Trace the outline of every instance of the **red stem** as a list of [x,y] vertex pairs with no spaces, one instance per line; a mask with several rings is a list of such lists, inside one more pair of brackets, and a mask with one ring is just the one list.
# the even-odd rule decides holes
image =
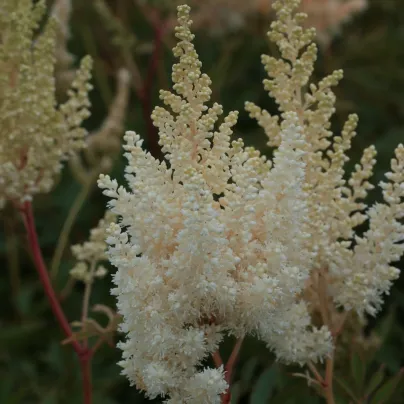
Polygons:
[[92,388],[91,365],[91,357],[89,354],[88,356],[84,356],[80,361],[80,365],[82,374],[82,381],[83,391],[84,403],[87,404],[91,404],[92,402]]
[[243,340],[243,338],[239,338],[236,343],[228,360],[225,367],[225,379],[227,382],[229,387],[228,387],[227,391],[222,397],[222,404],[226,404],[230,403],[231,399],[230,385],[232,378],[232,376],[235,365]]
[[223,362],[220,355],[219,351],[217,351],[212,354],[212,357],[216,367],[218,368],[222,366],[223,364]]
[[225,371],[226,369],[226,381],[230,384],[231,379],[234,368],[243,340],[243,338],[239,338],[236,343],[228,360],[226,364]]
[[[69,323],[61,307],[49,277],[48,271],[45,264],[40,247],[33,214],[31,202],[25,202],[21,209],[27,234],[29,244],[33,257],[35,265],[37,271],[45,293],[47,297],[54,315],[66,337],[72,338],[73,334]],[[84,404],[91,404],[92,396],[90,363],[91,357],[91,351],[84,347],[77,341],[73,339],[71,343],[74,350],[79,358],[83,377],[83,382]]]
[[[225,379],[229,387],[226,392],[222,394],[221,401],[222,404],[229,404],[231,399],[230,386],[232,375],[234,368],[243,340],[243,338],[239,338],[237,341],[225,366]],[[220,355],[219,351],[212,354],[213,359],[216,367],[218,368],[223,365],[223,362]]]
[[[30,202],[25,202],[22,211],[24,218],[24,222],[26,229],[29,243],[37,271],[41,281],[44,291],[49,301],[52,310],[67,339],[72,337],[72,331],[69,324],[59,303],[59,301],[56,295],[49,277],[47,269],[43,259],[36,231],[32,210],[32,206]],[[73,348],[79,356],[82,354],[82,348],[77,341],[72,341]]]

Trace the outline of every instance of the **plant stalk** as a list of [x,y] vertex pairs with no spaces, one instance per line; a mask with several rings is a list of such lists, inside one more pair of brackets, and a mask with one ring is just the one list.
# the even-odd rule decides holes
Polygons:
[[[69,323],[62,309],[50,279],[46,265],[44,261],[40,247],[33,214],[31,202],[25,202],[21,209],[27,234],[29,244],[33,257],[34,263],[44,290],[50,304],[53,313],[63,332],[67,338],[72,338],[73,334]],[[71,344],[79,359],[82,373],[83,385],[84,404],[91,404],[92,400],[91,365],[91,351],[84,347],[77,341],[73,339]]]
[[[225,366],[225,379],[229,387],[228,387],[226,392],[222,394],[221,399],[221,404],[229,404],[231,400],[230,385],[232,377],[233,372],[243,340],[243,338],[239,338],[234,346],[231,354]],[[216,351],[212,356],[215,364],[217,368],[223,366],[223,362],[219,352],[220,351]]]

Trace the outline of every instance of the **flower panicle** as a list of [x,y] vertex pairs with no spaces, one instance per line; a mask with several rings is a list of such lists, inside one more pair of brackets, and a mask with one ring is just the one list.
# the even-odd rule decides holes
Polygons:
[[40,1],[34,5],[31,0],[17,1],[5,0],[0,7],[0,85],[2,89],[0,97],[0,105],[3,111],[0,118],[0,138],[2,147],[0,151],[0,205],[4,205],[8,200],[18,204],[31,199],[35,194],[49,192],[53,186],[55,177],[62,169],[62,161],[83,148],[86,132],[80,125],[89,115],[89,104],[88,93],[91,88],[90,81],[92,60],[86,56],[82,61],[68,94],[68,100],[63,104],[57,105],[55,94],[55,82],[54,73],[56,61],[56,39],[57,23],[54,17],[49,18],[43,30],[34,38],[34,34],[45,13],[45,1]]
[[[366,314],[375,315],[382,306],[384,294],[388,293],[392,283],[398,276],[399,270],[390,265],[401,257],[404,251],[401,242],[404,237],[404,228],[400,221],[402,217],[402,190],[403,146],[399,145],[396,150],[396,158],[392,160],[392,171],[386,174],[388,182],[380,183],[385,202],[369,206],[365,203],[368,192],[375,187],[370,181],[376,162],[376,149],[372,145],[364,150],[360,163],[356,165],[350,176],[345,176],[345,163],[349,160],[347,155],[358,124],[357,114],[350,114],[340,134],[332,136],[330,119],[334,115],[336,98],[333,89],[343,77],[343,70],[337,70],[315,84],[311,79],[317,55],[317,48],[314,42],[315,29],[305,29],[302,25],[307,16],[298,12],[300,0],[278,0],[272,4],[277,13],[277,20],[272,23],[267,37],[278,46],[280,58],[263,55],[262,60],[268,76],[263,82],[265,89],[279,106],[280,116],[273,115],[250,102],[246,102],[246,109],[264,130],[272,147],[282,145],[282,127],[291,115],[297,117],[296,123],[304,141],[304,153],[305,173],[302,187],[307,195],[307,247],[313,259],[309,277],[303,294],[296,302],[301,311],[305,305],[306,311],[304,330],[313,329],[310,316],[316,315],[321,317],[324,325],[312,335],[320,336],[323,329],[335,334],[341,307],[347,312],[353,311],[362,316]],[[285,343],[288,339],[281,340],[282,348],[277,347],[275,351],[288,361],[313,354],[313,345],[302,342],[306,349],[296,355],[296,344],[293,335],[301,337],[300,341],[311,341],[307,334],[303,339],[302,322],[293,322],[292,328],[287,330],[291,343]],[[368,224],[368,229],[362,236],[356,235],[356,227]],[[323,333],[323,343],[328,340]]]
[[[173,91],[161,91],[160,96],[166,107],[156,107],[152,115],[166,161],[160,161],[142,149],[142,139],[134,132],[126,132],[124,149],[127,162],[125,172],[126,188],[107,175],[101,175],[97,183],[109,200],[109,207],[120,219],[108,229],[108,258],[116,268],[113,293],[117,297],[118,309],[124,320],[121,327],[127,339],[119,345],[124,354],[121,363],[125,375],[151,398],[168,395],[168,402],[204,403],[209,396],[209,402],[217,403],[228,387],[222,369],[198,370],[203,360],[216,351],[226,332],[242,338],[246,334],[260,335],[275,350],[279,344],[279,335],[291,326],[283,320],[307,281],[312,257],[307,248],[307,193],[304,187],[306,167],[305,157],[307,146],[299,116],[296,112],[285,113],[285,118],[279,128],[280,145],[272,160],[265,159],[255,148],[245,147],[241,139],[231,140],[238,113],[232,111],[218,124],[224,108],[215,102],[209,107],[211,80],[202,70],[202,66],[194,46],[188,6],[179,6],[178,10],[177,45],[173,50],[178,62],[172,67]],[[325,338],[322,348],[324,352],[332,346],[326,330],[311,337],[318,342],[320,334]],[[301,360],[304,347],[295,353]],[[308,336],[305,347],[311,346]],[[300,328],[305,332],[305,322]]]

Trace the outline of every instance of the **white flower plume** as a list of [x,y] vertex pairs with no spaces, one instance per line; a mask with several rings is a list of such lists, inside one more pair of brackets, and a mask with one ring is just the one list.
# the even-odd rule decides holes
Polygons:
[[[287,331],[283,317],[291,318],[290,307],[296,305],[296,297],[302,290],[309,275],[311,256],[307,249],[307,194],[303,188],[305,176],[305,142],[296,113],[285,114],[280,133],[280,144],[272,163],[251,148],[246,148],[241,140],[229,141],[238,113],[231,112],[215,132],[215,124],[222,112],[221,105],[206,106],[211,94],[209,77],[201,72],[201,64],[192,42],[188,6],[180,6],[178,10],[179,25],[175,31],[180,43],[173,50],[179,61],[173,68],[174,93],[162,91],[160,96],[169,109],[157,107],[152,116],[159,130],[160,142],[167,162],[160,162],[143,150],[141,138],[133,132],[127,132],[125,138],[127,189],[108,176],[100,176],[99,185],[110,199],[109,206],[120,219],[110,227],[108,239],[110,261],[117,269],[114,280],[119,312],[123,315],[122,331],[126,333],[126,340],[120,346],[123,351],[122,372],[150,397],[170,395],[169,403],[220,403],[220,395],[227,387],[222,369],[197,370],[204,359],[216,350],[225,332],[240,336],[250,333],[263,337],[275,350],[279,344],[279,335]],[[282,350],[278,356],[290,358],[294,354]],[[324,344],[330,347],[330,337],[327,333]],[[302,323],[301,332],[312,332]],[[301,347],[298,360],[302,359]]]

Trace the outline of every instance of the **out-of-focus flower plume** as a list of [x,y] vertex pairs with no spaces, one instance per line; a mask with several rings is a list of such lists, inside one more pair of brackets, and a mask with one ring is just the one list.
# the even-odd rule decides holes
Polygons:
[[86,130],[81,127],[82,121],[89,116],[89,104],[88,93],[91,88],[89,83],[92,60],[88,57],[84,57],[67,94],[67,100],[61,105],[57,104],[55,96],[55,80],[54,75],[56,62],[57,22],[54,17],[48,20],[42,32],[36,34],[46,9],[44,0],[33,4],[32,0],[3,0],[0,5],[0,167],[0,206],[7,201],[12,201],[18,204],[31,199],[35,194],[49,192],[53,186],[55,177],[61,170],[63,161],[75,154],[85,146]]

